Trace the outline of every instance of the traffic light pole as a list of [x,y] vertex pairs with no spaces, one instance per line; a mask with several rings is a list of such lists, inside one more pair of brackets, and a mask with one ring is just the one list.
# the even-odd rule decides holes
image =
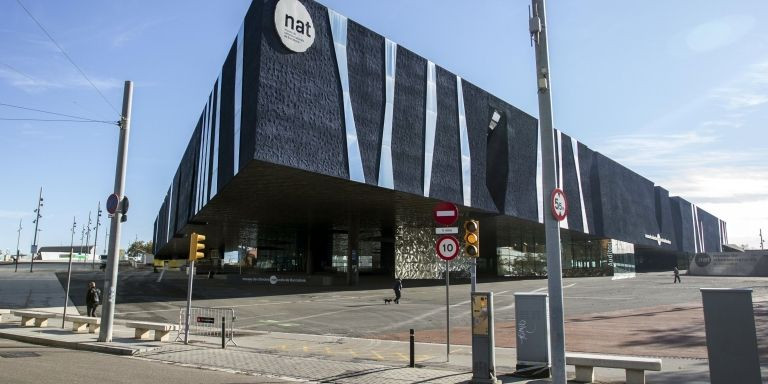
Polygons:
[[120,243],[123,199],[125,188],[125,178],[128,154],[128,147],[132,104],[133,82],[126,81],[124,87],[124,94],[122,112],[120,123],[120,135],[117,159],[114,193],[119,197],[119,203],[111,221],[111,231],[112,235],[109,240],[109,247],[104,287],[105,298],[101,319],[101,325],[98,341],[103,342],[111,342],[112,340],[115,305]]
[[187,298],[186,311],[184,333],[184,343],[188,344],[190,318],[192,295],[193,283],[195,272],[195,260],[193,259],[189,261],[188,274],[188,287]]
[[554,149],[553,118],[551,102],[551,81],[548,61],[547,26],[545,15],[545,0],[532,0],[532,7],[533,13],[529,26],[536,55],[536,64],[542,161],[542,190],[544,205],[544,219],[546,242],[550,320],[550,342],[552,382],[556,384],[565,384],[566,380],[563,311],[561,255],[561,251],[559,222],[549,213],[550,195],[556,187],[556,179]]

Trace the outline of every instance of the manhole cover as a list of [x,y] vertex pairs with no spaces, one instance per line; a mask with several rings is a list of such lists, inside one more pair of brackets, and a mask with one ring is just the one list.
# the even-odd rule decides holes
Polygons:
[[18,351],[16,352],[0,352],[0,357],[5,358],[12,358],[33,357],[38,357],[41,355],[35,352],[22,351]]

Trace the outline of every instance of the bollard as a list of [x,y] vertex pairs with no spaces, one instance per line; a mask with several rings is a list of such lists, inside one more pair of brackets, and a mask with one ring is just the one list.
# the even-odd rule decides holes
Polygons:
[[410,329],[410,365],[408,365],[412,368],[415,367],[415,363],[414,344],[414,329]]
[[221,333],[221,343],[222,349],[225,349],[225,344],[226,346],[225,339],[225,333],[226,327],[225,318],[226,317],[222,316],[222,320],[221,322],[222,326]]

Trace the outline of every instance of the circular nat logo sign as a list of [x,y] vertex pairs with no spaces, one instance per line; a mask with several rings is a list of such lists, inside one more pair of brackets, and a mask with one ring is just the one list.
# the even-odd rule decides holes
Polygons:
[[276,5],[274,16],[274,20],[276,31],[282,42],[286,47],[292,51],[300,53],[305,51],[313,44],[316,32],[315,27],[308,11],[300,1],[296,0],[280,0]]
[[697,266],[701,267],[705,267],[710,264],[711,260],[711,257],[707,254],[697,254],[694,260]]

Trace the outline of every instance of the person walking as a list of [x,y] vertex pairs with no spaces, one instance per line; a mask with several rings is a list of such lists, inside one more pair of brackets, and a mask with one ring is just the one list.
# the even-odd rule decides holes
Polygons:
[[673,269],[674,275],[674,280],[673,284],[676,283],[680,282],[681,284],[680,273],[677,267],[674,267],[674,271]]
[[90,282],[88,290],[86,295],[87,313],[87,317],[96,317],[96,310],[100,302],[101,296],[101,292],[96,286],[95,282]]
[[393,289],[395,294],[395,298],[394,300],[395,304],[399,304],[399,301],[401,297],[402,285],[402,280],[399,278],[397,278],[394,285]]

